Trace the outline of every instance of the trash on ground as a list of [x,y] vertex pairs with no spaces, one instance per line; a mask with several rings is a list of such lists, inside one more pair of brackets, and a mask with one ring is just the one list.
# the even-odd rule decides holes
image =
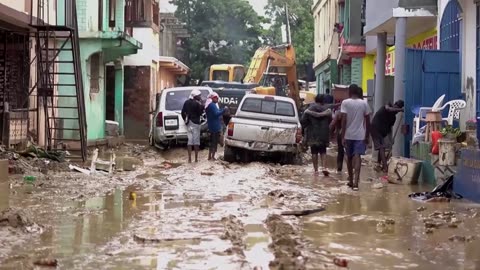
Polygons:
[[382,189],[384,187],[383,183],[379,182],[375,183],[372,185],[373,190],[374,189]]
[[215,174],[213,172],[209,172],[203,171],[205,172],[201,172],[201,175],[206,176],[212,176]]
[[417,201],[426,202],[448,202],[452,199],[461,199],[462,197],[461,195],[457,194],[453,191],[453,182],[454,177],[452,175],[445,183],[441,184],[436,187],[430,192],[413,193],[409,195],[409,199],[410,198]]
[[58,265],[58,261],[55,259],[45,258],[43,259],[39,259],[35,261],[34,262],[33,264],[38,266],[47,267],[57,267]]
[[427,208],[423,206],[417,208],[417,212],[421,212],[426,210]]
[[347,268],[348,266],[348,261],[345,259],[339,258],[335,258],[334,257],[333,262],[336,266]]

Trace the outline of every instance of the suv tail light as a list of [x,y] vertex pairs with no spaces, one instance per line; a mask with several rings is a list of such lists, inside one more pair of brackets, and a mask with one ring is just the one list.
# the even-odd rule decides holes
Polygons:
[[231,122],[228,125],[227,132],[227,136],[231,137],[232,135],[233,137],[234,131],[234,124],[235,123]]
[[164,113],[160,112],[157,114],[156,121],[156,127],[163,127],[163,114]]
[[302,130],[301,128],[297,128],[296,137],[296,143],[301,143],[302,141],[302,136],[303,138],[302,134]]

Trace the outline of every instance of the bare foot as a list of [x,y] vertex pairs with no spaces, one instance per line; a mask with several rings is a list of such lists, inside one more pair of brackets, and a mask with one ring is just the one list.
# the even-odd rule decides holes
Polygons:
[[318,176],[319,174],[318,170],[317,172],[316,170],[314,173],[314,176]]

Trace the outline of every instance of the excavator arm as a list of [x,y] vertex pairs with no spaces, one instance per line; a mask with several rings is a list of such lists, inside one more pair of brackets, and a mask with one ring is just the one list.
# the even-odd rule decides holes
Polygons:
[[[262,47],[257,50],[253,58],[244,81],[251,83],[256,83],[265,86],[265,82],[262,83],[262,78],[271,72],[287,74],[286,75],[289,91],[288,95],[293,99],[294,99],[298,107],[300,104],[299,89],[297,77],[295,51],[292,45],[288,44],[275,47]],[[270,87],[260,87],[264,90]]]

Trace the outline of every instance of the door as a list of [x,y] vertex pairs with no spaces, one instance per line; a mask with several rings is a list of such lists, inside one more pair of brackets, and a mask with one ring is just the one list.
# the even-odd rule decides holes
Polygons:
[[[412,109],[417,106],[426,107],[431,107],[440,96],[445,94],[445,98],[444,103],[454,99],[463,99],[461,91],[460,68],[460,59],[458,51],[447,51],[427,50],[407,49],[405,69],[405,123],[412,127],[414,115]],[[405,153],[407,157],[410,156],[410,144],[412,137],[409,131],[405,139]],[[444,111],[444,118],[449,111]]]

